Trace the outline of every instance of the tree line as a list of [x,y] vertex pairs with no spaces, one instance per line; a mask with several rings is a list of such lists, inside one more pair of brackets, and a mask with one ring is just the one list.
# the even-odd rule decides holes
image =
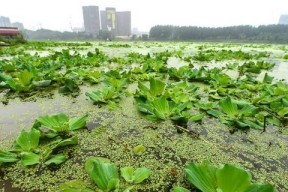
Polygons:
[[276,43],[288,43],[288,25],[263,25],[256,27],[251,26],[247,25],[239,26],[223,27],[213,28],[207,27],[185,26],[159,25],[158,25],[151,28],[150,31],[149,36],[151,40],[165,40],[188,41],[228,41],[251,42]]

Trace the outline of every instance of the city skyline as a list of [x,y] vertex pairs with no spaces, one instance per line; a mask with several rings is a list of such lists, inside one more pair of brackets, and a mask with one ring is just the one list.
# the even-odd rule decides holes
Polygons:
[[101,10],[105,7],[117,7],[117,11],[124,11],[129,10],[132,14],[131,28],[137,28],[141,31],[148,31],[152,26],[159,25],[169,25],[211,27],[217,27],[241,25],[249,25],[256,26],[260,25],[277,24],[281,14],[288,14],[288,1],[284,0],[273,0],[262,1],[258,0],[250,1],[246,0],[238,1],[219,0],[219,1],[206,0],[198,1],[186,1],[182,0],[165,2],[165,3],[157,1],[147,0],[144,2],[129,0],[124,0],[120,2],[115,0],[102,0],[95,2],[95,0],[73,0],[69,3],[55,0],[45,1],[28,0],[22,1],[11,0],[1,3],[0,11],[1,15],[5,16],[10,18],[12,22],[18,21],[24,23],[25,28],[34,30],[42,28],[63,31],[70,31],[75,27],[79,27],[83,26],[82,6],[93,5],[97,4]]
[[101,31],[106,32],[104,31],[109,31],[112,37],[119,36],[130,36],[131,34],[131,11],[123,11],[119,12],[115,10],[117,9],[113,7],[106,7],[105,10],[101,10],[100,11],[99,6],[84,6],[82,7],[83,13],[84,27],[84,31],[89,34],[96,36],[100,34],[98,33]]

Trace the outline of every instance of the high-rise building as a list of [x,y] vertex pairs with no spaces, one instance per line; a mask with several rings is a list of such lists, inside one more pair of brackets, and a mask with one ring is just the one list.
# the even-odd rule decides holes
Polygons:
[[107,7],[106,10],[106,19],[107,27],[108,31],[111,31],[111,35],[114,36],[118,35],[117,34],[117,26],[116,13],[116,9],[111,7]]
[[288,25],[288,15],[281,15],[279,19],[278,25],[279,24],[281,24]]
[[0,27],[11,27],[11,23],[9,18],[8,17],[0,16]]
[[101,30],[106,31],[108,31],[107,24],[107,14],[105,10],[101,10],[103,11],[100,11],[101,23]]
[[88,34],[98,35],[100,30],[100,24],[99,11],[99,7],[97,6],[84,6],[82,7],[83,11],[84,24],[85,32],[90,33]]
[[124,11],[122,12],[118,12],[116,13],[117,23],[117,36],[130,36],[131,34],[131,12],[129,11]]

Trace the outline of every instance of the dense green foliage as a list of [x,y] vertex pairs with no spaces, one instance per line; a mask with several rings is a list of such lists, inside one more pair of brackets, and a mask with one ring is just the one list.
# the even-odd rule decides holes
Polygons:
[[287,43],[288,41],[288,36],[287,32],[288,30],[288,26],[282,25],[271,25],[255,27],[249,26],[241,26],[223,27],[213,28],[203,27],[183,26],[177,27],[179,26],[168,26],[170,25],[164,26],[159,25],[151,28],[150,31],[150,39],[157,40],[171,40],[188,41],[186,40],[193,41],[229,41],[252,42]]

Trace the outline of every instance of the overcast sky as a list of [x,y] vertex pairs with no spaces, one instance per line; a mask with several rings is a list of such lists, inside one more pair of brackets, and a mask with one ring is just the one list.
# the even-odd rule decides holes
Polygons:
[[82,5],[98,5],[102,11],[106,6],[114,7],[119,11],[131,11],[132,15],[132,28],[136,27],[141,31],[148,31],[153,25],[162,24],[200,26],[215,27],[220,26],[243,25],[251,25],[256,26],[261,25],[274,24],[278,23],[279,18],[281,14],[288,14],[288,0],[169,0],[104,0],[0,0],[0,15],[10,17],[11,22],[19,21],[23,23],[25,28],[36,30],[40,28],[45,28],[55,30],[71,30],[71,27],[79,27],[83,26]]

